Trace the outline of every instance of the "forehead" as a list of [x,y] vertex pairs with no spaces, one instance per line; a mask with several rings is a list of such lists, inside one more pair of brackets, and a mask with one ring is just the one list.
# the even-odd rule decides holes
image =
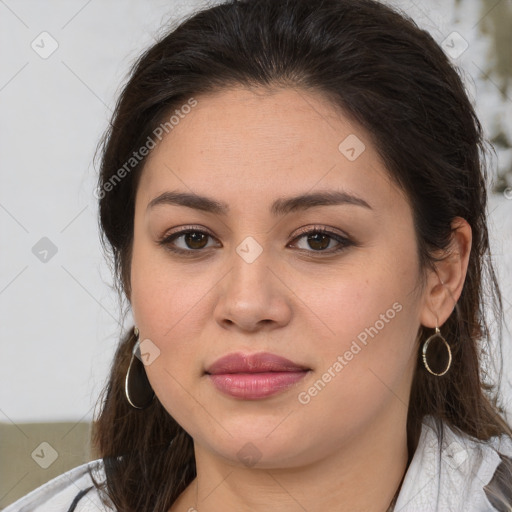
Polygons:
[[367,195],[378,208],[394,207],[403,195],[392,181],[369,136],[364,129],[344,115],[341,110],[319,93],[291,88],[268,89],[235,87],[215,93],[195,97],[197,104],[187,112],[151,152],[146,162],[139,186],[147,201],[168,189],[177,189],[225,196],[227,202],[232,202],[234,193],[241,201],[271,201],[272,197],[312,191],[316,188],[342,190]]

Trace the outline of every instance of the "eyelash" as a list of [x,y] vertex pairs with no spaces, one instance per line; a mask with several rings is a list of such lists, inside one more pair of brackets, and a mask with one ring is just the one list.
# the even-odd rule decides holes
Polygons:
[[[340,252],[355,244],[355,243],[348,238],[340,235],[323,227],[316,227],[316,226],[311,229],[301,232],[292,241],[292,242],[296,241],[303,237],[313,234],[323,234],[328,236],[336,241],[340,244],[337,248],[328,250],[316,250],[298,249],[307,253],[320,254],[325,254],[332,255]],[[188,227],[179,231],[178,231],[165,236],[162,239],[158,240],[158,244],[165,247],[165,249],[177,254],[192,257],[204,252],[205,248],[201,249],[191,249],[187,250],[179,248],[173,247],[171,243],[182,236],[192,233],[200,233],[215,239],[209,232],[192,227]]]

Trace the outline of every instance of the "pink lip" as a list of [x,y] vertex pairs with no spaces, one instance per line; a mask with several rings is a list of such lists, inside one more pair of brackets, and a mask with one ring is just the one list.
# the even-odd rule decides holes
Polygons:
[[213,384],[221,391],[236,398],[251,399],[258,399],[268,397],[288,388],[303,378],[307,373],[309,368],[291,361],[285,358],[269,353],[259,353],[246,355],[239,353],[234,353],[220,358],[206,369],[206,373]]
[[242,373],[286,372],[309,370],[309,368],[291,361],[283,357],[271,353],[262,352],[258,353],[245,355],[241,353],[233,353],[221,358],[216,361],[206,369],[206,373],[211,374]]

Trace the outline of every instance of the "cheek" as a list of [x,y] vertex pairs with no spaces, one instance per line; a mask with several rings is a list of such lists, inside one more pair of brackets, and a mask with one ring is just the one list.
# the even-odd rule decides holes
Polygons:
[[211,307],[208,302],[208,291],[213,288],[219,276],[209,273],[194,271],[191,266],[177,265],[161,250],[147,245],[134,243],[131,273],[132,293],[131,302],[135,324],[141,332],[141,339],[148,339],[158,347],[159,356],[152,365],[146,367],[147,373],[158,395],[158,388],[162,387],[162,392],[175,396],[176,389],[179,385],[202,373],[201,345],[206,324],[211,318]]
[[407,296],[403,290],[394,292],[388,288],[376,289],[375,285],[370,288],[360,288],[358,293],[351,295],[349,301],[345,295],[340,295],[338,301],[335,297],[324,307],[322,315],[329,330],[324,329],[325,335],[319,339],[320,364],[318,369],[320,373],[330,371],[343,376],[344,385],[351,381],[359,386],[361,378],[375,380],[368,372],[371,368],[387,381],[396,383],[409,363],[414,344],[417,327],[415,320],[417,314],[416,305],[407,300]]
[[400,411],[407,409],[411,375],[416,363],[416,349],[414,344],[416,325],[411,319],[415,318],[415,305],[407,301],[407,294],[392,291],[385,287],[378,291],[373,287],[364,289],[358,298],[355,294],[352,302],[341,296],[338,302],[330,304],[331,310],[325,312],[330,328],[337,334],[319,340],[321,359],[314,376],[306,385],[297,390],[298,411],[302,411],[307,422],[312,421],[308,428],[313,428],[318,418],[322,418],[326,439],[334,439],[342,430],[347,437],[374,422],[387,407]]
[[349,408],[358,409],[372,403],[377,407],[391,389],[400,390],[400,394],[405,393],[404,379],[415,365],[416,335],[419,325],[419,297],[415,292],[418,274],[413,252],[405,251],[400,258],[389,258],[390,263],[386,265],[386,256],[383,250],[382,258],[345,270],[342,276],[315,294],[309,292],[308,305],[314,311],[319,311],[323,326],[319,332],[324,333],[318,339],[318,351],[321,355],[318,370],[321,388],[326,381],[330,390],[323,399],[335,401],[344,397]]
[[387,268],[377,262],[345,268],[338,276],[331,276],[324,286],[314,286],[309,282],[302,281],[303,289],[296,292],[307,298],[306,305],[312,312],[317,312],[323,326],[321,330],[326,338],[340,341],[336,348],[341,349],[352,340],[359,339],[363,344],[366,339],[372,339],[372,333],[376,337],[382,337],[394,330],[402,331],[408,323],[408,319],[415,321],[412,312],[417,309],[412,292],[415,286],[414,261],[411,265],[404,260],[401,267],[409,270],[398,273],[395,269],[400,267],[399,263],[393,268]]
[[173,264],[163,249],[152,247],[148,241],[134,242],[131,270],[131,285],[132,289],[131,302],[135,321],[142,333],[147,337],[152,336],[157,340],[163,341],[167,337],[174,337],[172,333],[185,325],[189,328],[195,324],[189,320],[196,312],[196,307],[200,302],[205,289],[199,284],[194,276]]
[[145,368],[152,388],[165,409],[170,413],[181,426],[186,425],[189,434],[198,435],[194,430],[196,424],[201,424],[201,411],[195,410],[198,403],[190,398],[198,393],[192,386],[202,374],[202,367],[198,358],[200,334],[203,329],[202,317],[205,313],[201,299],[204,295],[204,289],[191,282],[189,277],[161,263],[150,254],[144,255],[142,251],[134,251],[132,266],[132,306],[135,323],[141,331],[141,340],[150,340],[158,356]]

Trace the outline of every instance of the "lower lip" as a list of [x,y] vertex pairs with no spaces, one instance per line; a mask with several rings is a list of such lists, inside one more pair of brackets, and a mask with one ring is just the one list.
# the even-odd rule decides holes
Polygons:
[[222,392],[234,397],[239,398],[253,400],[265,398],[280,392],[292,386],[303,378],[309,372],[305,371],[298,371],[294,372],[284,372],[250,373],[222,374],[208,375],[213,384]]

